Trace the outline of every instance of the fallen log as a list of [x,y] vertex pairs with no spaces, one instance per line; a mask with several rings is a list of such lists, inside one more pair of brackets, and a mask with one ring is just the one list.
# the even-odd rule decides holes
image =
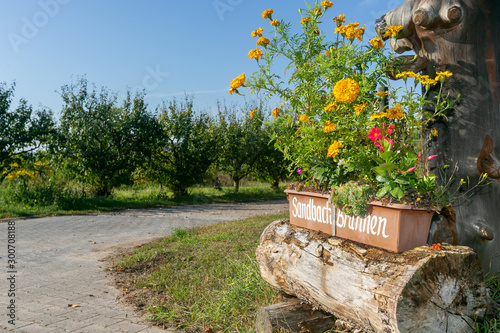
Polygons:
[[280,332],[295,333],[310,333],[323,332],[330,329],[335,326],[335,318],[320,311],[315,310],[308,304],[306,304],[297,299],[293,299],[286,302],[262,307],[257,311],[256,322],[257,333],[276,333]]
[[322,233],[290,225],[286,219],[274,222],[265,229],[256,252],[262,276],[268,283],[282,292],[296,297],[312,305],[365,332],[447,332],[451,333],[474,332],[474,318],[482,318],[493,304],[484,283],[481,263],[476,253],[467,247],[444,245],[442,251],[433,251],[423,246],[399,255],[326,235]]

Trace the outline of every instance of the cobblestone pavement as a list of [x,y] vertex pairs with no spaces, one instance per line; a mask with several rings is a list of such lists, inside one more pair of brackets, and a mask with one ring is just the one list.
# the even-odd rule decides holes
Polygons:
[[[28,333],[35,332],[166,332],[158,327],[151,327],[130,308],[116,300],[118,293],[104,270],[103,262],[98,261],[111,254],[118,248],[130,247],[150,241],[155,238],[170,234],[176,228],[186,228],[261,215],[288,211],[288,205],[286,200],[258,203],[198,205],[158,209],[130,210],[109,214],[55,217],[13,221],[0,223],[0,308],[0,330]],[[15,227],[15,273],[8,273],[8,244],[9,226],[11,233]],[[15,307],[15,326],[9,324],[9,316],[12,299]]]

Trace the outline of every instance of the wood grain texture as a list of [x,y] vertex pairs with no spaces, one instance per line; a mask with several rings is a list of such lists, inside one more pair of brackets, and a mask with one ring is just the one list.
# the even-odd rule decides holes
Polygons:
[[445,246],[445,251],[431,251],[423,247],[398,255],[374,248],[367,247],[321,233],[290,225],[286,220],[274,222],[264,230],[256,253],[262,276],[270,285],[287,294],[292,295],[348,323],[354,328],[359,328],[366,332],[448,332],[453,333],[474,332],[474,318],[483,316],[491,302],[483,280],[481,264],[477,255],[469,247]]

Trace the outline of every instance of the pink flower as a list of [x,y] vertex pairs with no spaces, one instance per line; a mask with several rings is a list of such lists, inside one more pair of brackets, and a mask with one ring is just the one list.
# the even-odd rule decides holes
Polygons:
[[387,129],[387,136],[390,136],[393,132],[395,130],[395,126],[396,125],[392,124],[388,126]]
[[300,174],[301,174],[302,170],[302,167],[300,167],[295,171]]
[[437,155],[432,155],[428,157],[427,160],[431,160],[439,156]]
[[420,152],[418,156],[418,160],[420,160],[422,156],[422,152]]
[[410,168],[406,171],[404,172],[407,173],[414,171],[416,168],[416,167],[412,167]]
[[382,134],[380,132],[380,128],[372,128],[369,135],[367,136],[371,141],[375,143],[378,139],[382,137]]

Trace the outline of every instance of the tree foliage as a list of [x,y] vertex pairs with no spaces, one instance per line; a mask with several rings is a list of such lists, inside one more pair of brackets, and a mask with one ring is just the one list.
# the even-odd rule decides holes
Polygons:
[[188,187],[201,183],[209,167],[217,159],[217,141],[214,124],[211,118],[203,113],[196,115],[193,110],[193,100],[187,97],[181,103],[174,100],[168,104],[164,103],[160,110],[159,122],[161,127],[160,143],[156,152],[152,167],[157,179],[173,191],[175,195],[186,195]]
[[98,92],[94,89],[90,91],[86,79],[82,79],[76,84],[62,86],[62,97],[64,104],[60,121],[58,154],[63,164],[78,180],[91,186],[98,195],[109,195],[113,187],[130,182],[132,173],[138,166],[143,164],[150,156],[155,145],[158,129],[158,123],[154,116],[147,111],[147,107],[144,101],[144,94],[138,93],[133,97],[128,93],[121,106],[117,106],[117,97],[104,88]]
[[31,157],[29,156],[43,145],[49,142],[54,129],[54,123],[51,111],[42,109],[35,112],[25,99],[21,99],[18,106],[15,110],[11,110],[12,101],[15,85],[8,87],[4,82],[0,86],[0,182],[11,171],[13,163],[15,159],[25,159]]

